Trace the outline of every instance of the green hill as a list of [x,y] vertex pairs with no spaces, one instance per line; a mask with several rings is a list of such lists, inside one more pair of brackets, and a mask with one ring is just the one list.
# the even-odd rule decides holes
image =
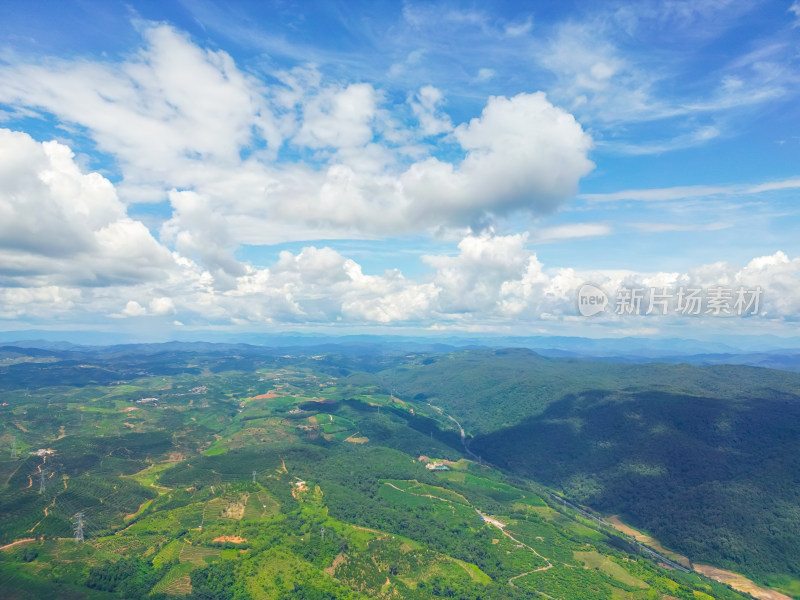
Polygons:
[[607,514],[621,514],[627,521],[698,562],[706,562],[744,572],[765,582],[787,573],[800,578],[800,488],[797,484],[800,471],[800,376],[793,373],[741,366],[698,367],[660,364],[634,365],[546,358],[524,350],[505,351],[475,351],[425,358],[398,368],[393,375],[401,393],[438,405],[457,418],[471,435],[470,448],[486,460],[511,473],[530,478],[563,491],[567,497]]

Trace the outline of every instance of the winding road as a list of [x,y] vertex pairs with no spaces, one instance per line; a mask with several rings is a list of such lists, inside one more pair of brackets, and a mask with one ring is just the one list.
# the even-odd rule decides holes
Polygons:
[[[554,566],[548,558],[543,556],[530,546],[519,540],[505,530],[505,525],[496,519],[483,513],[478,508],[472,507],[484,522],[497,528],[507,537],[520,547],[522,547],[530,551],[539,558],[545,561],[547,565],[517,575],[510,578],[508,582],[512,587],[516,587],[513,580],[538,572],[549,570]],[[452,505],[452,500],[443,498],[429,494],[419,494],[406,490],[402,489],[390,482],[384,482],[384,484],[400,492],[419,497],[423,497],[448,503]],[[548,598],[553,597],[538,591],[536,592]]]
[[499,521],[482,513],[481,511],[476,508],[476,511],[482,519],[483,521],[500,529],[503,534],[518,545],[527,549],[546,562],[546,566],[541,567],[515,576],[509,579],[509,584],[513,587],[515,587],[513,580],[530,574],[547,570],[553,568],[553,565],[548,558],[543,556],[530,546],[518,540],[505,530],[505,525]]

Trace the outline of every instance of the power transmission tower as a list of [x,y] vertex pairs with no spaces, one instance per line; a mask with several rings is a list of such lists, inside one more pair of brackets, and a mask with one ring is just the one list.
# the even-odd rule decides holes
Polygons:
[[73,527],[75,532],[75,540],[79,542],[84,542],[84,528],[85,524],[84,519],[84,512],[80,510],[73,519],[75,522]]
[[324,540],[326,531],[325,527],[321,527],[321,529],[320,531],[322,540]]
[[12,438],[12,443],[11,458],[13,459],[18,457],[18,452],[16,444],[16,437]]
[[253,483],[256,483],[256,476],[257,472],[255,470],[253,471],[252,472],[252,479]]
[[40,494],[44,493],[46,485],[46,474],[47,474],[45,470],[40,470],[39,477],[39,484],[40,482],[39,491]]

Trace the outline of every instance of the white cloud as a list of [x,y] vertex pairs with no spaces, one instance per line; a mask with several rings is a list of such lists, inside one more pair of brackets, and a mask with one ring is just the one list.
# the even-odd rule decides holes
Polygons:
[[410,70],[417,66],[422,61],[427,51],[423,49],[417,49],[409,52],[404,61],[392,64],[388,73],[390,77],[399,77],[405,74]]
[[[297,253],[282,252],[276,262],[263,269],[245,265],[245,273],[233,279],[233,285],[221,290],[213,286],[213,277],[191,260],[178,256],[166,282],[98,287],[55,286],[0,288],[0,319],[67,319],[97,323],[97,316],[175,321],[193,326],[293,323],[298,324],[386,324],[474,328],[507,326],[512,319],[516,327],[536,327],[538,323],[573,323],[576,319],[576,292],[582,284],[590,280],[612,295],[622,287],[668,287],[674,291],[679,286],[709,288],[716,287],[762,289],[758,320],[800,321],[800,258],[791,259],[783,252],[757,258],[742,266],[725,263],[702,265],[683,272],[579,271],[569,268],[545,268],[531,247],[529,234],[497,235],[487,234],[466,236],[458,245],[457,254],[424,256],[430,272],[419,279],[409,279],[395,269],[379,274],[365,274],[360,264],[330,248],[310,246]],[[610,312],[594,320],[625,327],[651,326],[650,317],[618,316]]]
[[137,302],[133,300],[127,302],[125,307],[122,311],[122,316],[131,317],[136,317],[143,316],[147,314],[147,310]]
[[340,90],[328,88],[323,90],[303,106],[302,125],[298,133],[293,139],[294,143],[314,148],[346,148],[366,145],[374,136],[372,122],[376,115],[378,107],[378,94],[371,85],[364,83],[350,85]]
[[491,97],[480,117],[455,127],[454,136],[468,154],[459,167],[432,158],[414,165],[401,177],[403,188],[412,201],[410,209],[414,219],[459,225],[467,219],[475,220],[487,214],[507,214],[515,210],[525,210],[536,213],[550,212],[575,192],[578,180],[595,166],[586,156],[593,142],[570,114],[550,104],[543,93],[517,95],[513,98]]
[[579,110],[582,117],[597,122],[611,122],[644,120],[663,115],[668,110],[655,96],[652,90],[655,80],[654,75],[639,66],[616,47],[608,30],[611,24],[607,20],[597,18],[584,23],[570,22],[557,26],[553,35],[536,57],[543,66],[552,72],[557,80],[552,92],[561,102],[570,103],[571,108]]
[[533,254],[525,249],[528,234],[520,234],[505,236],[494,236],[486,234],[479,236],[465,237],[458,245],[459,253],[456,257],[442,256],[424,256],[423,261],[434,269],[433,282],[440,291],[438,298],[438,312],[443,314],[454,313],[476,313],[483,314],[492,312],[498,303],[501,288],[506,281],[520,279],[527,271],[532,258],[535,271],[538,264]]
[[453,127],[449,117],[441,113],[440,106],[443,101],[443,96],[440,90],[432,86],[424,86],[420,90],[414,97],[409,99],[414,114],[418,119],[421,131],[424,136],[435,136],[452,130]]
[[163,315],[174,314],[176,310],[175,305],[172,299],[168,297],[159,297],[151,299],[149,306],[151,314],[160,316]]
[[[236,244],[228,228],[226,219],[203,197],[192,191],[173,191],[168,195],[173,208],[173,218],[162,227],[162,239],[173,244],[177,251],[186,256],[199,258],[203,264],[215,277],[218,285],[222,287],[232,284],[232,278],[244,273],[244,267],[233,256]],[[180,221],[180,228],[174,225]]]
[[73,317],[80,304],[82,295],[80,290],[51,285],[36,287],[0,287],[0,318],[9,320],[38,318],[49,322],[67,317]]
[[[516,211],[540,214],[552,211],[575,193],[579,179],[594,167],[588,157],[593,141],[569,113],[552,105],[542,93],[490,98],[480,117],[455,127],[441,108],[443,96],[434,86],[423,86],[410,101],[420,127],[403,126],[404,103],[388,105],[387,94],[367,83],[328,84],[313,66],[274,73],[279,83],[265,85],[241,72],[227,53],[199,48],[185,35],[166,25],[143,26],[145,46],[122,62],[61,59],[0,67],[0,100],[19,110],[30,108],[55,114],[64,124],[84,127],[99,149],[117,160],[123,176],[118,189],[123,202],[163,199],[168,196],[175,212],[161,230],[164,241],[208,268],[221,287],[230,286],[243,271],[232,256],[239,243],[269,244],[289,240],[394,235],[481,224]],[[448,161],[437,157],[441,150],[437,136],[447,132]],[[464,14],[449,16],[464,24]],[[287,153],[303,157],[280,160]]]
[[[528,237],[524,235],[500,236],[466,237],[459,245],[460,253],[455,257],[429,256],[424,259],[436,272],[432,279],[439,291],[435,305],[438,316],[457,320],[466,312],[475,322],[497,320],[505,323],[510,316],[528,323],[540,320],[570,320],[576,316],[576,292],[583,283],[590,281],[599,285],[611,296],[612,312],[602,317],[611,322],[645,317],[621,316],[613,314],[616,291],[624,287],[645,289],[666,287],[675,294],[680,286],[705,289],[719,287],[730,289],[732,294],[731,307],[739,287],[748,290],[762,289],[759,310],[760,318],[800,320],[800,258],[792,259],[782,252],[754,259],[744,266],[720,263],[699,266],[684,272],[587,271],[579,272],[569,268],[546,270],[533,252],[527,248]],[[646,297],[642,304],[642,316],[647,308]]]
[[135,300],[129,300],[121,311],[109,314],[110,317],[115,318],[142,317],[148,315],[157,317],[174,314],[177,310],[172,299],[168,297],[153,297],[149,303],[149,310],[144,306]]
[[0,129],[0,278],[8,283],[27,285],[78,284],[90,286],[137,282],[160,279],[172,265],[171,253],[156,241],[142,223],[129,218],[111,183],[97,173],[83,174],[69,148],[56,142],[39,143],[26,134]]
[[309,246],[296,255],[284,250],[275,264],[265,269],[248,268],[248,273],[237,280],[237,287],[212,298],[213,302],[230,315],[246,320],[267,322],[273,319],[292,322],[333,322],[343,319],[347,321],[385,323],[426,318],[430,311],[430,302],[437,292],[432,285],[408,280],[396,271],[388,271],[381,276],[364,275],[360,265],[328,247],[320,248]]
[[[458,166],[432,157],[413,163],[403,171],[375,168],[382,162],[380,148],[370,144],[359,151],[359,161],[335,162],[319,170],[303,164],[272,166],[248,159],[240,167],[212,173],[220,179],[196,186],[196,192],[172,192],[170,196],[176,212],[162,229],[162,239],[173,241],[181,252],[200,260],[217,276],[239,276],[232,259],[232,242],[263,244],[289,240],[391,235],[484,223],[488,219],[518,211],[539,214],[553,210],[575,193],[579,178],[594,167],[586,156],[593,142],[571,115],[549,103],[543,94],[522,94],[512,98],[492,97],[480,117],[456,128],[453,134],[467,155]],[[431,88],[424,96],[432,107],[436,94]],[[375,157],[367,167],[362,165],[374,151]]]
[[0,101],[19,106],[40,109],[57,115],[61,120],[86,126],[101,150],[113,155],[123,167],[126,187],[168,182],[172,185],[192,185],[192,180],[178,181],[200,159],[225,165],[238,164],[240,150],[250,145],[255,130],[271,147],[281,144],[281,136],[276,123],[264,108],[259,85],[237,69],[230,56],[221,51],[204,50],[191,43],[187,37],[166,25],[144,27],[142,34],[147,45],[141,52],[122,63],[53,59],[40,64],[9,65],[0,68]]

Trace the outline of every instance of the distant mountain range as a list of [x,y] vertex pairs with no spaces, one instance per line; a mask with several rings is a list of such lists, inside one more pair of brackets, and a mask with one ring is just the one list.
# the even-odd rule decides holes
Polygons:
[[721,341],[706,341],[678,338],[593,338],[546,336],[523,337],[505,336],[434,336],[358,335],[334,336],[292,332],[271,334],[239,334],[205,333],[209,338],[186,339],[154,343],[142,343],[129,334],[99,332],[28,330],[22,331],[0,332],[0,345],[63,351],[90,352],[100,345],[106,351],[109,346],[140,353],[175,351],[219,352],[241,350],[251,347],[267,348],[278,352],[289,353],[298,351],[355,355],[411,353],[444,353],[462,349],[493,348],[529,348],[544,356],[586,358],[632,363],[661,362],[699,365],[736,364],[795,371],[800,371],[800,338],[782,338],[772,335],[731,337]]

